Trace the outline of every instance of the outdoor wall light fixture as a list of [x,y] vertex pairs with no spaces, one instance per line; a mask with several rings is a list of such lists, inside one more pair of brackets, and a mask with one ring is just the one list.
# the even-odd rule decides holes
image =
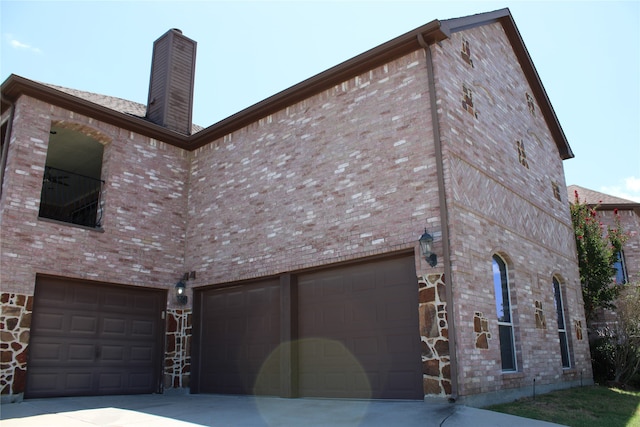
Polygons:
[[176,298],[179,304],[183,305],[187,303],[188,299],[187,295],[185,294],[186,290],[186,285],[184,281],[181,280],[177,282],[175,286]]
[[428,234],[426,227],[424,233],[420,236],[419,241],[420,246],[422,254],[424,258],[428,263],[431,267],[435,267],[437,264],[437,255],[432,252],[432,244],[434,240],[432,235]]
[[195,270],[190,272],[184,273],[182,279],[177,282],[175,286],[176,297],[178,304],[184,305],[188,302],[188,298],[186,294],[186,282],[190,279],[196,279],[196,274]]

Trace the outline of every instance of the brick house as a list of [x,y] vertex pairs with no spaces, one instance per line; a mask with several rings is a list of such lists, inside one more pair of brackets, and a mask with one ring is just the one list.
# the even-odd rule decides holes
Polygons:
[[[4,399],[82,394],[150,393],[169,388],[189,388],[192,393],[227,393],[335,397],[421,399],[425,396],[448,397],[476,405],[529,394],[534,381],[541,391],[592,381],[589,351],[582,332],[584,315],[562,163],[573,155],[510,13],[505,9],[456,19],[435,20],[319,74],[203,130],[190,124],[196,43],[172,29],[155,41],[148,105],[39,83],[12,74],[2,85],[2,193],[0,198],[2,294],[2,393]],[[418,240],[425,232],[433,238],[430,257],[422,254]]]
[[[619,285],[626,284],[640,285],[640,203],[621,198],[575,185],[569,185],[567,189],[569,201],[574,202],[576,193],[580,201],[597,208],[601,221],[605,227],[610,226],[615,227],[616,214],[624,231],[628,234],[628,238],[624,245],[618,261],[615,266],[617,273],[614,282]],[[615,315],[607,310],[602,310],[594,320],[593,327],[606,326],[615,321]]]

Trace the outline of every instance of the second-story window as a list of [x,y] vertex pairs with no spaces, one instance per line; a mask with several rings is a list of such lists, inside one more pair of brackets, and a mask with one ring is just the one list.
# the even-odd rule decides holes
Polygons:
[[39,217],[95,228],[100,228],[102,215],[101,197],[103,181],[101,179],[103,154],[104,148],[102,143],[81,132],[54,125],[51,127],[41,194]]
[[617,259],[613,266],[615,270],[615,283],[620,285],[628,283],[628,278],[625,260],[623,251],[616,253]]

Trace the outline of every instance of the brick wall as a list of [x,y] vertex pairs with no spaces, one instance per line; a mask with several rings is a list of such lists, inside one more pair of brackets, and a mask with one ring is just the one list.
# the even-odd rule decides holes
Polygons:
[[[588,344],[574,328],[585,324],[573,237],[565,191],[557,200],[554,185],[565,188],[562,164],[556,146],[531,94],[530,88],[500,25],[494,24],[454,34],[435,48],[435,71],[438,97],[443,99],[439,113],[444,151],[451,238],[453,275],[451,282],[456,303],[453,314],[456,324],[460,395],[496,392],[501,389],[530,387],[535,377],[539,384],[557,384],[574,380],[581,374],[591,379]],[[500,350],[491,260],[493,254],[500,254],[508,264],[512,312],[516,341],[518,372],[506,374],[501,371]],[[573,370],[563,370],[552,289],[552,278],[556,274],[563,286]],[[536,314],[546,314],[546,327],[536,323]]]
[[[18,101],[9,151],[3,192],[0,266],[3,291],[33,294],[36,273],[41,273],[127,284],[167,288],[173,286],[184,270],[184,235],[186,224],[186,180],[190,154],[182,150],[134,133],[44,103],[24,95]],[[105,182],[104,201],[103,232],[40,220],[38,216],[43,173],[46,157],[49,131],[54,121],[57,125],[70,127],[90,135],[105,144],[103,175]]]
[[189,220],[187,236],[187,258],[191,263],[189,269],[198,271],[199,283],[218,283],[271,274],[415,246],[425,226],[439,228],[435,161],[434,157],[424,53],[419,51],[335,86],[319,94],[267,117],[194,152],[190,179]]
[[[13,399],[24,391],[27,364],[26,358],[36,273],[122,284],[171,289],[184,272],[184,235],[186,227],[186,180],[190,154],[177,148],[24,96],[18,100],[9,148],[0,215],[0,262],[2,297],[0,332],[2,336],[2,367],[0,379],[0,394]],[[82,132],[105,144],[103,168],[104,199],[103,231],[99,231],[38,219],[40,196],[50,128],[52,123]],[[179,376],[178,384],[188,383],[188,365],[185,369],[186,380]],[[169,305],[173,306],[174,299],[169,297]]]

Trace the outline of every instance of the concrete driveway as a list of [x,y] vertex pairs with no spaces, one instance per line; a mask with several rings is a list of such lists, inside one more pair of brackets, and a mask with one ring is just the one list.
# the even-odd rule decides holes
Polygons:
[[45,426],[50,427],[85,427],[98,426],[121,427],[136,427],[259,426],[361,426],[484,427],[548,427],[557,425],[439,401],[378,401],[315,399],[288,399],[268,397],[212,395],[165,394],[154,395],[79,397],[32,399],[17,403],[3,404],[0,408],[1,427]]

